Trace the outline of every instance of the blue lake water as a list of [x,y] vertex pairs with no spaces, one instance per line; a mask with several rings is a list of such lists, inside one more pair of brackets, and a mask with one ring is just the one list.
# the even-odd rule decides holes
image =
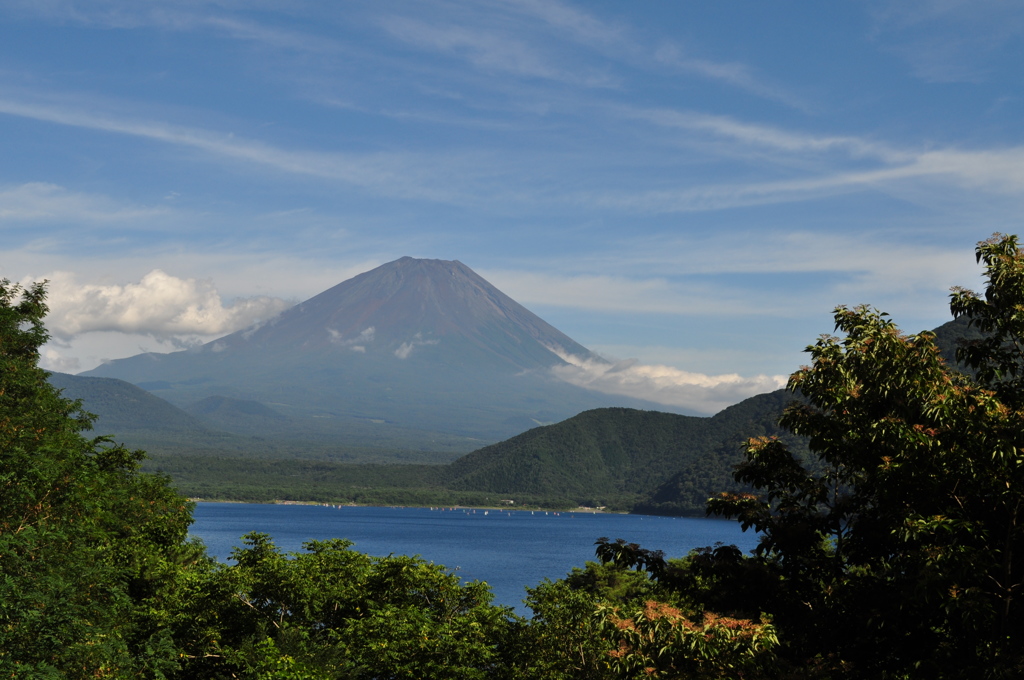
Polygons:
[[522,604],[526,586],[534,586],[546,578],[559,579],[575,567],[595,559],[594,544],[598,537],[621,538],[649,549],[663,550],[668,557],[682,556],[695,548],[722,542],[749,551],[758,539],[752,532],[743,533],[736,522],[712,519],[676,518],[635,515],[491,510],[367,507],[217,503],[197,503],[191,534],[203,540],[212,556],[227,562],[233,548],[242,547],[240,536],[254,530],[272,535],[274,543],[285,552],[300,552],[305,541],[344,537],[355,543],[354,549],[376,556],[392,554],[416,555],[456,571],[463,579],[488,581],[498,603],[515,607],[520,614],[530,613]]

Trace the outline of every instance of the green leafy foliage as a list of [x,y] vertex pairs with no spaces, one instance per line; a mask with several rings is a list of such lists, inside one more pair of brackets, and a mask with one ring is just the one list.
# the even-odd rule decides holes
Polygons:
[[693,587],[681,587],[688,576],[694,574],[703,553],[696,552],[682,559],[666,562],[660,552],[648,551],[621,540],[598,539],[598,557],[602,560],[573,570],[564,580],[548,581],[530,590],[526,601],[535,613],[526,631],[530,648],[536,650],[534,674],[543,668],[543,677],[555,679],[598,678],[607,680],[633,678],[771,678],[777,637],[771,622],[719,615],[705,608]]
[[46,311],[44,287],[37,283],[26,290],[5,280],[0,283],[0,575],[0,671],[13,677],[127,677],[144,667],[152,670],[173,667],[175,658],[161,627],[174,600],[173,588],[184,566],[201,559],[201,549],[184,542],[191,518],[189,505],[168,487],[165,480],[138,473],[139,453],[112,444],[104,438],[88,439],[82,435],[92,421],[76,402],[63,398],[38,367],[38,347],[48,339],[42,321]]
[[491,595],[485,583],[463,583],[443,567],[405,556],[371,557],[350,549],[351,542],[339,540],[309,542],[302,553],[282,554],[264,533],[245,536],[246,547],[232,554],[236,564],[219,568],[204,582],[196,584],[202,617],[213,624],[203,636],[186,635],[196,643],[186,651],[188,660],[183,677],[288,677],[389,678],[484,678],[499,661],[496,649],[513,617],[509,609],[489,605]]
[[706,612],[700,621],[695,621],[678,608],[649,599],[642,607],[599,606],[596,614],[609,637],[617,642],[617,647],[609,652],[613,660],[611,665],[618,678],[673,678],[684,677],[693,679],[743,677],[748,678],[763,677],[763,671],[771,667],[773,659],[771,652],[778,643],[776,632],[771,623],[733,618]]
[[1024,400],[1024,300],[1024,264],[1017,237],[996,235],[978,245],[976,258],[985,265],[986,289],[983,296],[967,289],[955,288],[951,297],[951,311],[955,317],[966,317],[970,327],[979,331],[982,337],[966,341],[957,349],[957,359],[975,372],[979,383],[994,391],[1001,401],[1012,407],[1020,407]]
[[756,566],[778,585],[768,599],[791,664],[816,664],[830,673],[867,677],[1019,677],[1023,665],[1024,613],[1017,598],[1024,576],[1019,557],[1024,549],[1024,526],[1021,522],[1024,478],[1024,420],[1020,387],[1021,310],[1024,306],[1024,257],[1014,237],[997,237],[978,245],[988,282],[984,297],[957,288],[950,307],[985,334],[962,347],[957,357],[978,375],[976,380],[953,369],[942,359],[933,334],[903,335],[887,316],[867,307],[836,309],[835,320],[842,337],[824,336],[809,349],[813,364],[792,375],[789,387],[804,395],[808,403],[787,409],[781,425],[806,438],[817,461],[816,469],[804,464],[777,438],[752,438],[736,478],[760,491],[759,495],[726,493],[710,502],[709,511],[732,517],[762,533]]

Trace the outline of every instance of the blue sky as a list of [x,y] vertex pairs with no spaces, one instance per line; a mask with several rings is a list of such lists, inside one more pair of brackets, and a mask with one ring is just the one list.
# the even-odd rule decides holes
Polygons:
[[726,2],[564,2],[548,0],[341,2],[160,0],[7,0],[0,8],[0,272],[14,282],[50,278],[53,340],[44,352],[47,367],[74,372],[145,350],[167,351],[238,329],[367,269],[405,255],[460,260],[574,339],[618,362],[616,378],[579,365],[576,380],[709,411],[772,386],[804,361],[803,348],[830,329],[834,306],[867,303],[889,312],[907,332],[934,327],[948,320],[947,295],[950,285],[979,286],[973,244],[996,231],[1017,233],[1024,193],[1024,8],[1002,1]]

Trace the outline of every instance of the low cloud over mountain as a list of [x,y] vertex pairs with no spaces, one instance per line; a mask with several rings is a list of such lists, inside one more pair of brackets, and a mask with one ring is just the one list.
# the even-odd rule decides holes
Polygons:
[[613,362],[600,359],[579,357],[559,351],[558,355],[567,363],[552,367],[554,374],[569,383],[604,393],[631,396],[710,415],[751,396],[773,391],[786,385],[786,376],[765,376],[743,377],[737,374],[707,375],[685,371],[667,365],[644,365],[633,359]]
[[69,272],[57,272],[47,276],[50,313],[47,318],[47,328],[56,339],[66,341],[84,333],[110,331],[145,335],[180,346],[193,345],[195,336],[215,336],[233,332],[277,315],[292,304],[282,299],[264,296],[237,299],[226,305],[210,280],[180,279],[156,268],[138,282],[121,285],[82,284]]

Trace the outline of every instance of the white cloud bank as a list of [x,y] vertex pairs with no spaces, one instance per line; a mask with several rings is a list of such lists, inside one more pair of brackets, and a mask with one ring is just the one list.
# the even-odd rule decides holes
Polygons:
[[618,394],[678,407],[710,415],[747,398],[784,387],[787,380],[786,375],[743,377],[737,374],[709,375],[688,372],[666,365],[643,365],[634,360],[612,362],[582,358],[553,349],[567,364],[552,369],[556,376],[572,384],[608,394]]
[[279,298],[263,296],[236,299],[230,304],[225,304],[211,281],[176,277],[156,268],[136,283],[100,285],[79,283],[75,274],[68,272],[56,272],[42,278],[48,279],[48,303],[51,310],[45,323],[52,336],[59,341],[68,342],[83,334],[108,331],[141,335],[182,346],[190,344],[199,336],[215,336],[230,333],[275,316],[291,304]]

